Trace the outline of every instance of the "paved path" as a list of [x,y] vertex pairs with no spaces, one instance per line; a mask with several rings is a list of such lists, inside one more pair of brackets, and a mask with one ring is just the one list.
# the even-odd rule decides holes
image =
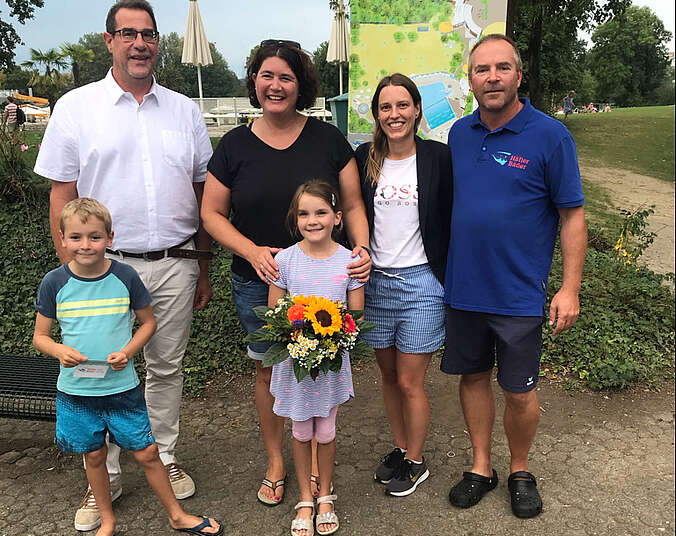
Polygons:
[[[613,535],[674,535],[674,385],[667,385],[660,392],[637,390],[627,393],[568,393],[558,384],[543,380],[539,388],[543,416],[532,454],[531,470],[538,478],[545,505],[544,514],[530,521],[512,517],[506,485],[508,453],[499,418],[494,439],[495,465],[502,482],[470,511],[451,508],[446,497],[450,485],[470,463],[470,446],[457,401],[457,380],[441,374],[433,363],[427,377],[433,417],[426,452],[432,476],[410,498],[385,497],[382,487],[371,479],[378,457],[390,449],[388,429],[378,390],[378,371],[369,363],[355,372],[357,398],[340,410],[338,428],[339,439],[335,480],[342,535],[432,536],[463,535]],[[289,444],[288,453],[290,479],[284,504],[268,509],[255,501],[255,491],[265,469],[265,457],[256,422],[252,396],[253,378],[222,375],[208,388],[204,397],[184,402],[179,456],[198,484],[198,495],[182,502],[189,512],[214,514],[223,520],[228,535],[287,535],[297,497]],[[85,486],[85,478],[79,457],[62,454],[51,444],[54,424],[0,419],[0,536],[75,535],[71,520]],[[169,529],[164,513],[129,455],[123,456],[123,495],[115,504],[119,536],[179,534]],[[502,396],[496,396],[502,409]]]

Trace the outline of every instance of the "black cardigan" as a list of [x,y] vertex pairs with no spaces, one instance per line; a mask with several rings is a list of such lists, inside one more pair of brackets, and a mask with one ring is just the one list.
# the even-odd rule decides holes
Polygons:
[[[452,168],[450,148],[445,144],[431,140],[424,140],[416,136],[416,160],[418,187],[418,207],[421,235],[426,255],[432,271],[443,286],[444,283],[449,242],[452,199]],[[366,176],[366,167],[370,143],[363,143],[356,149],[356,158],[360,176],[362,195],[365,205],[370,235],[373,231],[374,219],[374,196],[376,187]]]

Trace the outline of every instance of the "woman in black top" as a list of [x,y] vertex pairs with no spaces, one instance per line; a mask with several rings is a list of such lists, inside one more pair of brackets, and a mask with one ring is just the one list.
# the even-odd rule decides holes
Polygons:
[[[316,71],[310,59],[295,42],[268,40],[262,42],[247,68],[247,83],[251,105],[263,109],[263,116],[248,126],[241,126],[227,133],[220,142],[209,164],[201,213],[205,227],[212,237],[234,253],[232,267],[233,296],[240,320],[247,334],[263,324],[253,313],[252,306],[267,305],[268,279],[277,279],[278,267],[274,259],[275,253],[297,241],[285,228],[284,222],[291,199],[298,186],[310,179],[320,178],[336,186],[341,195],[347,232],[356,260],[348,266],[351,276],[366,281],[370,270],[370,258],[365,247],[368,243],[368,229],[355,160],[350,146],[336,127],[298,113],[313,105],[318,88]],[[249,343],[248,352],[256,363],[256,404],[268,457],[266,478],[258,493],[259,500],[271,506],[281,502],[285,475],[282,453],[283,437],[283,419],[272,412],[274,399],[269,391],[271,368],[263,368],[261,360],[268,346],[264,343]],[[331,485],[319,476],[319,486],[328,491]]]

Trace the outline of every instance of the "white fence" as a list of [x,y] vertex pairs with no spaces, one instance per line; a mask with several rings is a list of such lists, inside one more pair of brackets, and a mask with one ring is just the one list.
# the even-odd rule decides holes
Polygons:
[[[192,100],[198,104],[207,123],[214,122],[219,125],[226,123],[237,124],[243,121],[262,116],[262,109],[252,107],[248,97],[219,97],[217,98],[193,98]],[[307,115],[320,118],[325,121],[331,119],[331,112],[325,109],[325,97],[318,97],[312,107],[301,112]]]

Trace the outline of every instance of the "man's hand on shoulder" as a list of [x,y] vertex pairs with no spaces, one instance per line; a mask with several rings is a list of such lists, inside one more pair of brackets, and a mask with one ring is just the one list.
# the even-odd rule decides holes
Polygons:
[[549,325],[554,327],[553,335],[557,335],[575,324],[580,312],[579,297],[577,291],[572,291],[562,288],[554,296],[550,305],[549,316]]

